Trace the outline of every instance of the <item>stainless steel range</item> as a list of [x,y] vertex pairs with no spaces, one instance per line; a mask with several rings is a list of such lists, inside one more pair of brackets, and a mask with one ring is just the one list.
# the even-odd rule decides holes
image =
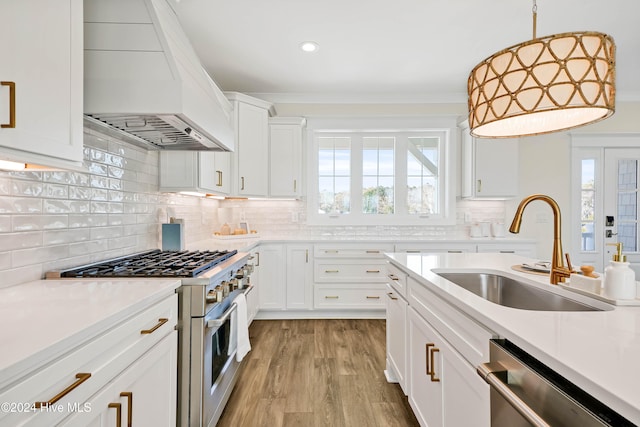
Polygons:
[[233,301],[239,293],[249,294],[253,288],[249,278],[254,269],[249,254],[235,251],[169,251],[154,250],[70,269],[46,273],[46,278],[89,278],[172,277],[181,279],[183,285],[178,289],[179,299],[178,400],[178,425],[193,427],[213,427],[217,422],[236,382],[240,363],[236,359],[236,329],[234,312],[237,306]]

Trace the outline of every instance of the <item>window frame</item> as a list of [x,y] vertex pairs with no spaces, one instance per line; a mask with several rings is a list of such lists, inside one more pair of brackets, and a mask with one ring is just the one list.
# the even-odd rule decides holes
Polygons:
[[[309,141],[307,177],[307,220],[310,225],[333,225],[337,226],[372,225],[456,225],[455,207],[457,175],[456,148],[458,144],[457,137],[457,125],[455,117],[430,118],[351,118],[307,118],[307,141]],[[344,136],[348,134],[367,136],[403,136],[408,140],[409,136],[431,136],[437,133],[442,139],[440,152],[441,160],[439,175],[440,205],[442,211],[438,214],[408,214],[406,206],[407,164],[406,160],[407,150],[398,151],[397,138],[394,158],[394,202],[395,212],[391,214],[371,214],[362,212],[362,146],[352,146],[351,165],[350,212],[346,214],[319,214],[317,208],[319,199],[318,188],[318,143],[317,136]],[[426,132],[430,134],[417,135]]]

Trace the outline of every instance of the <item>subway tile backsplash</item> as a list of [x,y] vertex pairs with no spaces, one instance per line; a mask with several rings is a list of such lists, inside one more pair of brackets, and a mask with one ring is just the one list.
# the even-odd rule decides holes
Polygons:
[[74,266],[141,251],[160,247],[160,225],[171,216],[185,219],[185,241],[192,242],[208,238],[216,225],[218,201],[158,192],[158,152],[142,150],[93,131],[85,130],[84,172],[50,171],[0,172],[0,288],[42,278],[46,271]]
[[91,130],[84,130],[84,156],[85,172],[47,171],[0,172],[0,288],[43,278],[47,271],[75,266],[160,247],[160,225],[171,217],[184,219],[186,244],[208,239],[214,231],[218,231],[224,220],[236,225],[242,218],[264,238],[281,239],[377,238],[390,239],[396,238],[411,239],[458,238],[468,236],[468,224],[464,223],[465,214],[471,214],[473,221],[504,220],[504,202],[457,202],[458,225],[451,227],[370,226],[352,227],[321,227],[306,225],[306,205],[304,201],[260,200],[215,200],[158,192],[158,152],[142,150]]

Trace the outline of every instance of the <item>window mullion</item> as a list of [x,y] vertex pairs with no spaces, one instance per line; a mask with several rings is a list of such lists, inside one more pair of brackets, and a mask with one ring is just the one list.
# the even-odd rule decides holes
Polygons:
[[351,207],[352,205],[351,213],[357,215],[362,215],[363,205],[362,201],[363,191],[363,168],[362,164],[363,160],[363,135],[358,133],[352,135],[352,148],[351,169],[352,173],[351,186]]
[[407,152],[408,148],[407,141],[407,136],[404,134],[399,134],[396,139],[395,174],[395,207],[397,215],[405,215],[408,213],[407,204]]

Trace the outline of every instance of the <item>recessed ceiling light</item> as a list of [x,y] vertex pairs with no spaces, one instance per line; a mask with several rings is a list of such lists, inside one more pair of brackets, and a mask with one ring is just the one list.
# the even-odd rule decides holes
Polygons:
[[301,51],[302,50],[306,52],[314,52],[318,50],[319,49],[319,45],[315,42],[311,41],[306,41],[300,44]]

